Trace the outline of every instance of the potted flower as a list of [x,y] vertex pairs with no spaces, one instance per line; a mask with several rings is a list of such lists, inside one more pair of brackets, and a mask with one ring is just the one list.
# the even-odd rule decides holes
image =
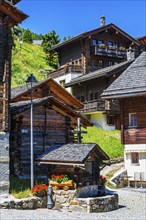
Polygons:
[[126,50],[126,48],[121,46],[119,47],[119,51],[125,52]]
[[73,181],[69,179],[69,178],[66,174],[62,174],[56,175],[57,174],[52,174],[51,177],[51,181],[50,179],[49,184],[52,186],[56,186],[60,187],[69,186],[67,187],[73,186]]
[[104,49],[105,47],[106,49],[106,45],[104,44],[100,44],[99,47],[100,48]]
[[48,186],[45,184],[39,184],[41,185],[37,184],[32,188],[32,190],[31,191],[33,195],[40,197],[46,196],[47,194]]
[[115,46],[110,45],[109,48],[111,50],[115,50]]
[[100,174],[99,181],[99,185],[101,185],[101,186],[105,185],[106,181],[107,181],[106,178],[107,177],[105,177],[101,175]]
[[103,175],[100,175],[98,185],[99,195],[105,195],[106,193],[106,189],[105,184],[107,180],[106,181],[106,177],[102,176]]

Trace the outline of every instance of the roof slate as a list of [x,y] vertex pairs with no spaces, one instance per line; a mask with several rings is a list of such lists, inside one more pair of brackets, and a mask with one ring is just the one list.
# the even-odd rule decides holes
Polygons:
[[138,95],[142,94],[146,94],[146,52],[143,52],[125,71],[102,93],[102,97],[105,98],[114,98],[127,97],[132,96],[136,94]]
[[97,149],[102,157],[103,160],[109,160],[109,158],[101,148],[96,144],[67,144],[60,146],[61,145],[56,145],[49,147],[47,151],[41,156],[39,158],[40,161],[43,162],[53,162],[55,163],[53,164],[61,162],[66,163],[84,163],[90,154],[92,150]]
[[118,64],[115,64],[115,65],[100,69],[101,70],[97,70],[93,72],[86,74],[83,75],[73,79],[68,83],[65,84],[65,86],[66,88],[78,83],[84,82],[92,79],[98,78],[103,76],[107,76],[113,73],[118,71],[119,69],[119,71],[123,69],[126,69],[134,60],[135,59],[130,59],[132,60],[125,61]]
[[64,42],[62,42],[56,45],[49,49],[51,50],[49,51],[53,50],[57,50],[64,46],[65,46],[73,42],[87,37],[91,35],[97,33],[95,32],[99,33],[103,31],[111,28],[116,30],[124,36],[125,36],[133,42],[135,42],[138,46],[139,44],[139,42],[135,39],[129,35],[121,29],[114,24],[112,23],[106,25],[105,26],[99,27],[95,29],[88,31],[82,33]]

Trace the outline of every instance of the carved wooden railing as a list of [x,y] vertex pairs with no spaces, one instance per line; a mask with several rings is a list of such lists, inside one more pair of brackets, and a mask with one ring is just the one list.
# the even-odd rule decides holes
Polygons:
[[116,48],[113,47],[111,50],[109,46],[107,46],[103,47],[103,48],[98,45],[94,45],[96,46],[92,46],[91,49],[91,54],[94,55],[98,55],[111,56],[121,58],[125,58],[126,56],[126,51],[121,51],[120,49]]
[[69,65],[65,65],[62,67],[56,70],[49,73],[49,76],[52,77],[57,77],[59,75],[60,76],[66,73],[82,73],[83,71],[83,70],[82,66],[77,65],[73,65],[71,64]]

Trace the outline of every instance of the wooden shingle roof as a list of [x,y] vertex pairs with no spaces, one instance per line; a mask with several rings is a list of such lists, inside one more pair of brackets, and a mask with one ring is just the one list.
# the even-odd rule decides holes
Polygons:
[[[72,106],[77,109],[81,109],[83,108],[83,104],[76,98],[72,95],[65,89],[54,80],[51,78],[47,79],[47,80],[36,83],[33,84],[33,94],[34,98],[39,96],[39,98],[43,98],[43,91],[45,87],[47,87],[49,93],[49,91],[54,94],[63,101],[67,103],[68,105]],[[12,89],[11,92],[11,102],[16,102],[24,100],[26,100],[30,99],[30,92],[31,90],[30,85],[24,85]],[[37,91],[39,90],[40,92]]]
[[135,96],[142,95],[146,95],[146,52],[143,52],[125,71],[102,93],[102,97],[106,99],[111,98],[119,98]]
[[70,82],[65,84],[65,86],[66,88],[79,83],[84,82],[89,80],[94,79],[105,76],[107,76],[107,77],[111,75],[111,74],[115,74],[118,71],[124,70],[123,71],[134,61],[134,59],[130,59],[132,60],[125,61],[118,64],[116,64],[112,66],[106,67],[95,71],[87,74],[85,74],[76,78],[73,78]]
[[[10,27],[12,27],[20,23],[28,17],[29,16],[25,14],[13,5],[10,1],[4,0],[0,0],[0,12],[6,16],[7,22]],[[15,5],[18,1],[16,1],[18,0],[14,1]]]
[[40,156],[38,160],[42,163],[53,164],[57,164],[61,163],[66,164],[70,163],[75,164],[81,164],[83,165],[93,151],[96,151],[97,154],[101,161],[102,160],[109,160],[109,159],[108,155],[96,144],[94,143],[88,144],[66,144],[61,146],[59,145],[54,145],[48,148],[48,150],[41,156]]
[[[60,114],[70,117],[74,123],[75,125],[77,122],[77,118],[80,118],[81,120],[81,125],[86,128],[88,126],[92,126],[92,123],[75,110],[73,109],[64,102],[60,100],[53,96],[47,96],[47,97],[36,99],[33,100],[33,105],[34,107],[42,105],[48,104],[48,107],[53,109]],[[16,115],[26,111],[30,109],[30,100],[26,100],[28,101],[23,101],[11,103],[10,106],[11,113],[12,115]]]
[[101,33],[102,32],[110,29],[111,30],[118,33],[118,37],[119,36],[126,40],[127,41],[132,42],[137,45],[140,45],[140,43],[135,39],[129,35],[121,29],[114,24],[112,23],[110,24],[108,24],[104,26],[100,27],[90,31],[84,32],[64,42],[62,42],[54,46],[49,50],[52,51],[58,51],[65,46],[70,45],[68,44],[73,43],[75,42],[93,35],[97,33]]

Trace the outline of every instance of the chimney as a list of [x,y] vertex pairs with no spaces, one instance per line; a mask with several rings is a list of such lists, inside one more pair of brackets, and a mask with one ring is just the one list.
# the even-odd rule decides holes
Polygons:
[[105,16],[102,15],[100,19],[100,27],[105,26],[106,25],[106,21]]
[[135,49],[134,49],[130,47],[129,48],[128,50],[127,48],[127,60],[134,59],[135,57]]

